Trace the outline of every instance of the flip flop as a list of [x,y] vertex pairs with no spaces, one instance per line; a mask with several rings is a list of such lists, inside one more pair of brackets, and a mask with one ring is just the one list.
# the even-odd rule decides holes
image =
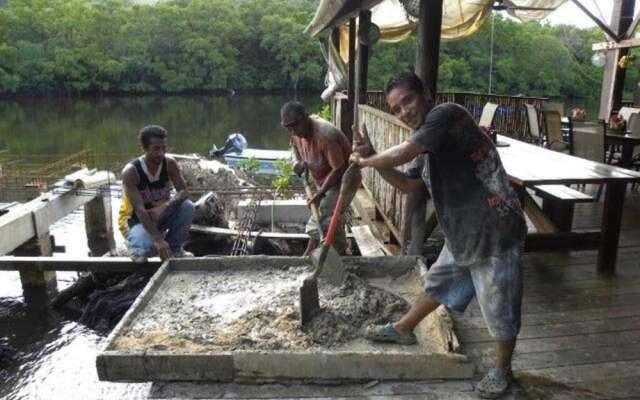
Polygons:
[[513,376],[512,372],[506,372],[495,367],[490,369],[483,379],[476,385],[476,390],[481,398],[488,399],[495,399],[504,395],[509,388],[512,380],[513,380]]
[[414,333],[411,333],[407,335],[402,335],[397,332],[391,323],[384,325],[375,325],[367,327],[364,332],[364,337],[372,341],[394,343],[404,345],[412,345],[417,343],[417,339]]

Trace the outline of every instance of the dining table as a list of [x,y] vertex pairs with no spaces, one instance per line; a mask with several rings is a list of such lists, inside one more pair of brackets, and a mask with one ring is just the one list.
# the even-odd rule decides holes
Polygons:
[[524,202],[529,192],[534,190],[538,185],[570,185],[597,184],[604,185],[604,193],[603,208],[600,229],[594,231],[529,233],[526,242],[540,249],[585,250],[598,250],[597,268],[600,273],[611,274],[615,271],[624,201],[628,184],[640,182],[640,172],[589,160],[554,151],[498,134],[497,141],[499,155],[510,181]]
[[606,146],[619,146],[621,149],[621,155],[616,165],[624,168],[632,168],[634,150],[636,146],[640,145],[640,135],[631,133],[619,134],[607,132],[605,135],[605,142]]

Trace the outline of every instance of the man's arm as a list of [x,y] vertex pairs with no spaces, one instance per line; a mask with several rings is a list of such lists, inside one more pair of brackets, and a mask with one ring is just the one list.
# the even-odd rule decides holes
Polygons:
[[[399,189],[404,193],[409,193],[421,189],[424,185],[423,179],[412,178],[390,166],[389,168],[377,168],[378,172],[388,183]],[[361,160],[366,158],[370,158],[377,154],[371,143],[365,123],[362,123],[359,130],[355,125],[351,127],[355,135],[354,152],[350,158],[350,160],[357,163],[362,166],[357,160]]]
[[123,170],[122,179],[124,189],[140,222],[151,237],[158,253],[162,259],[170,258],[171,252],[168,244],[164,239],[161,233],[158,229],[151,215],[145,208],[143,199],[141,194],[137,187],[138,181],[138,177],[134,167],[130,165]]
[[424,147],[416,143],[406,141],[381,152],[373,155],[367,158],[363,157],[357,153],[352,154],[351,160],[362,167],[373,167],[379,171],[393,168],[400,165],[405,164],[426,151]]
[[405,174],[393,168],[389,168],[385,169],[379,169],[377,170],[383,179],[404,193],[410,193],[414,191],[418,190],[424,187],[424,182],[420,179],[410,178]]

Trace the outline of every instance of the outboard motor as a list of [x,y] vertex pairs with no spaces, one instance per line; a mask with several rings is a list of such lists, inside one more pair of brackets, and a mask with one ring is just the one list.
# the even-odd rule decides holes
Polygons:
[[229,152],[233,152],[240,153],[248,147],[248,143],[245,137],[240,133],[233,133],[228,136],[223,147],[218,150],[215,146],[210,152],[210,157],[220,157]]

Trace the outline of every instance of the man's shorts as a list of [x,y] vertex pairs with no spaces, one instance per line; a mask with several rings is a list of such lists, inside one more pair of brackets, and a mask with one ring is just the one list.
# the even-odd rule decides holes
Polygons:
[[427,276],[425,290],[426,295],[453,310],[463,312],[475,295],[477,297],[479,305],[490,334],[497,340],[509,340],[517,337],[521,324],[521,308],[523,287],[522,268],[522,248],[518,246],[500,254],[469,265],[457,266],[446,242],[439,256],[429,270]]

